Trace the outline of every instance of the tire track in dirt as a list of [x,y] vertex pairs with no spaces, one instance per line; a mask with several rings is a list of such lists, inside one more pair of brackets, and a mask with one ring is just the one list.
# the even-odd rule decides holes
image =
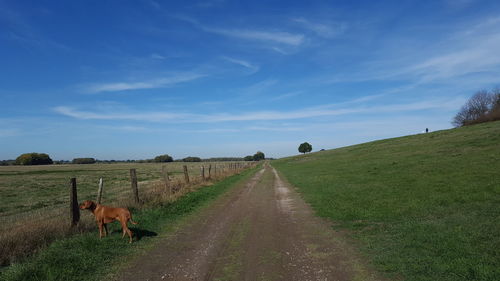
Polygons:
[[248,181],[219,200],[191,222],[172,235],[158,242],[154,249],[134,261],[118,276],[117,280],[260,280],[264,281],[271,280],[377,280],[376,275],[365,266],[340,236],[333,231],[324,221],[314,216],[311,210],[294,189],[290,187],[270,165],[266,164],[264,168],[258,172]]

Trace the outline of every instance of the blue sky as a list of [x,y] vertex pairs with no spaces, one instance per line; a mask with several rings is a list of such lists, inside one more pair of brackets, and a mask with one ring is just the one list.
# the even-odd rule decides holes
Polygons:
[[327,149],[379,139],[419,133],[428,127],[430,131],[451,128],[450,121],[463,103],[477,90],[500,86],[500,1],[470,0],[400,1],[155,1],[0,1],[0,159],[13,159],[24,152],[46,152],[55,160],[79,157],[94,157],[100,159],[143,159],[166,153],[178,158],[189,156],[207,157],[252,155],[259,149],[271,158],[297,154],[298,145],[305,141],[311,143],[314,150]]

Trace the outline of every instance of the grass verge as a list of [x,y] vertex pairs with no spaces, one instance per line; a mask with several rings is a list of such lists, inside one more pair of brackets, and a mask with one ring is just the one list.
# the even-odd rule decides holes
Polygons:
[[118,268],[124,256],[131,256],[151,246],[155,241],[154,237],[158,235],[173,231],[173,225],[205,206],[236,185],[250,177],[258,168],[253,168],[236,175],[231,176],[209,187],[202,188],[187,194],[172,203],[140,210],[131,209],[135,220],[141,224],[130,228],[138,238],[133,244],[128,244],[127,239],[122,239],[118,224],[114,223],[110,230],[116,230],[110,236],[101,240],[98,237],[97,232],[87,233],[56,241],[38,254],[22,263],[14,264],[0,272],[0,280],[99,280]]
[[272,163],[303,195],[304,199],[311,205],[318,215],[334,221],[337,229],[347,229],[358,242],[361,248],[380,271],[387,273],[389,277],[402,278],[408,280],[500,280],[500,121],[455,129],[373,142],[274,161]]

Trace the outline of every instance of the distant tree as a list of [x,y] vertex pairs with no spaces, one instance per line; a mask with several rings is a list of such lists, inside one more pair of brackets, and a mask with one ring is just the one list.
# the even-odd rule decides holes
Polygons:
[[454,118],[452,123],[455,127],[459,127],[485,122],[491,121],[500,120],[500,89],[496,89],[490,92],[484,90],[476,92],[461,108]]
[[265,154],[263,152],[259,151],[257,153],[253,155],[253,160],[256,161],[264,160],[265,158]]
[[298,151],[305,154],[305,153],[313,151],[312,150],[312,146],[307,142],[303,142],[305,143],[300,144],[298,148]]
[[254,159],[254,157],[250,155],[248,156],[246,156],[242,159],[245,161],[253,161]]
[[154,162],[173,162],[173,158],[167,154],[163,155],[156,156],[154,159]]
[[6,166],[13,165],[15,164],[15,160],[1,160],[0,162],[0,166]]
[[240,157],[214,157],[210,158],[202,159],[202,161],[207,162],[213,162],[230,161],[234,161],[232,162],[239,161],[243,161],[244,159]]
[[197,157],[187,157],[181,160],[184,162],[201,162],[201,158]]
[[16,165],[44,165],[53,164],[53,162],[49,155],[44,153],[25,153],[16,158],[16,162],[15,160]]
[[74,158],[72,161],[73,164],[92,164],[96,163],[96,160],[93,158]]

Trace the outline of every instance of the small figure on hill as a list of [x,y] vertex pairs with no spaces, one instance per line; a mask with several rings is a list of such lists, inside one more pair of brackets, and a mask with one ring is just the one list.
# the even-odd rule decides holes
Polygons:
[[429,131],[428,127],[427,129],[426,127],[425,132],[428,133]]

